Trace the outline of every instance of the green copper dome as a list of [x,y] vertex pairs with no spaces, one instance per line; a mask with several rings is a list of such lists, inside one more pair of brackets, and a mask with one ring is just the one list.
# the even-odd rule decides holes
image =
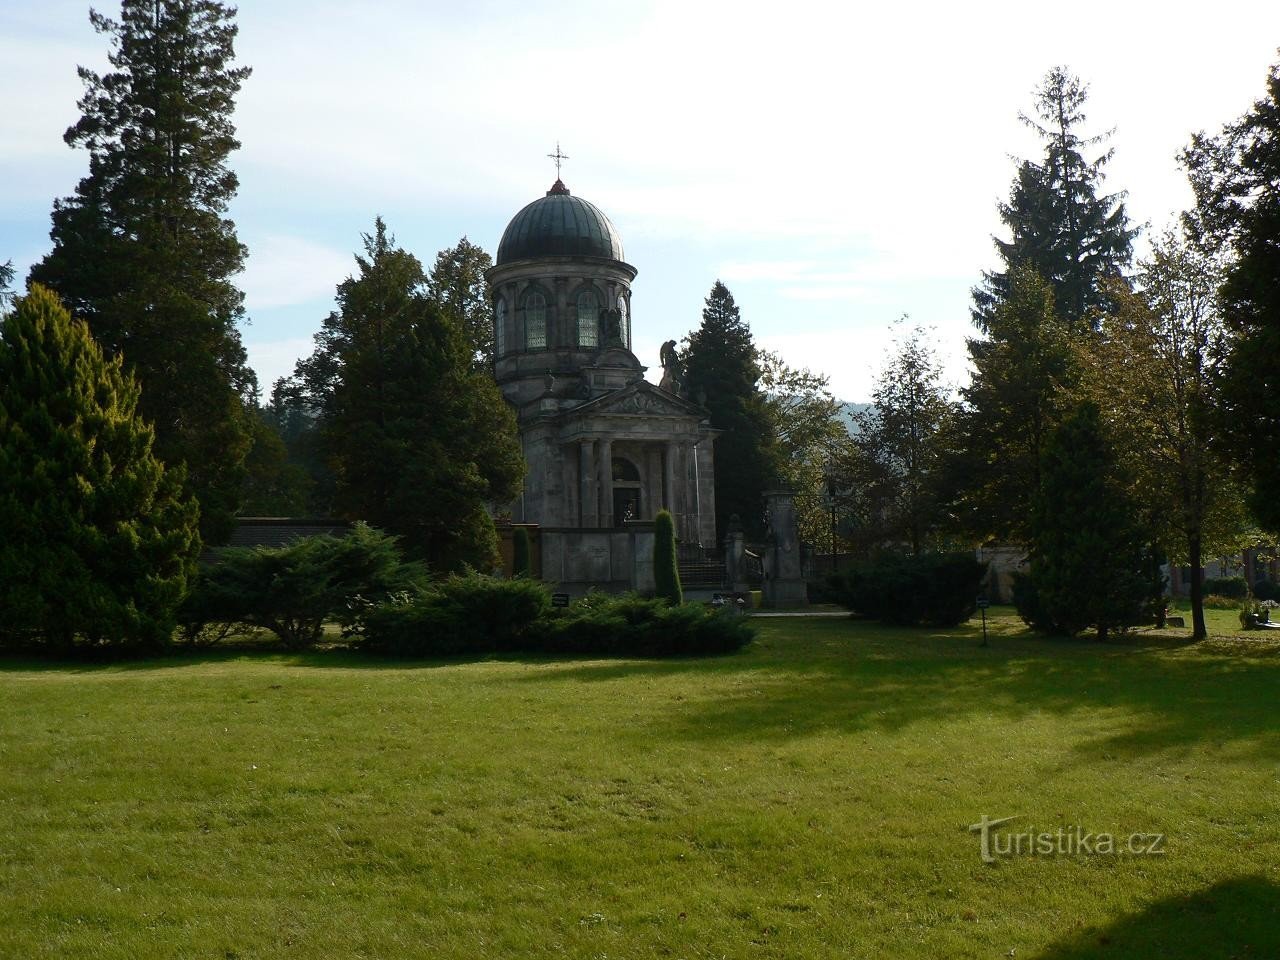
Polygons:
[[621,239],[613,225],[601,210],[589,202],[571,195],[563,183],[559,178],[545,196],[529,204],[517,213],[505,230],[499,245],[495,263],[499,265],[513,261],[532,258],[562,256],[589,256],[624,261]]

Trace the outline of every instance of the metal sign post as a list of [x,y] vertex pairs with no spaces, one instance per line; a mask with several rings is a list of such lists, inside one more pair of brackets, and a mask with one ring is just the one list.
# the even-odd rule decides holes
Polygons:
[[989,605],[989,599],[983,596],[977,597],[976,606],[981,610],[983,639],[982,642],[982,647],[988,647],[988,642],[986,616],[986,611]]

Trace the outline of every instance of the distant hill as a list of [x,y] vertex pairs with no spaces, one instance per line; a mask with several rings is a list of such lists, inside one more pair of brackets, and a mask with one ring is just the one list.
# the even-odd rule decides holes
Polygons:
[[840,414],[851,434],[857,432],[857,425],[854,419],[855,415],[869,409],[872,405],[868,403],[860,403],[840,401]]

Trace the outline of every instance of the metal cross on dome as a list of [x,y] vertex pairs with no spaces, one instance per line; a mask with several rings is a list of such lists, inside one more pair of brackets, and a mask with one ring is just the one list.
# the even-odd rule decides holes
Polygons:
[[563,160],[569,159],[569,156],[562,153],[558,140],[556,144],[556,149],[554,153],[546,155],[555,161],[557,181],[560,179],[561,168],[561,164]]

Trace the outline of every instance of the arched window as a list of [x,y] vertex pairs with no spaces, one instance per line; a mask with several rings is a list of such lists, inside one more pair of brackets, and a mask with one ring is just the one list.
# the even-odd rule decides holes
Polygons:
[[617,299],[617,307],[620,319],[619,328],[620,336],[623,343],[629,350],[631,346],[631,336],[630,323],[625,296],[620,294]]
[[501,356],[505,353],[506,337],[506,321],[507,313],[505,299],[500,297],[496,303],[495,311],[496,315],[495,330],[495,352],[497,356]]
[[538,350],[545,349],[547,345],[546,300],[542,293],[536,290],[529,293],[525,300],[525,316],[526,350]]
[[611,466],[613,482],[630,482],[639,483],[641,479],[639,470],[631,460],[621,457],[613,457]]
[[582,291],[577,298],[577,345],[581,347],[589,347],[593,348],[599,346],[599,320],[600,308],[599,301],[595,293],[591,291]]

